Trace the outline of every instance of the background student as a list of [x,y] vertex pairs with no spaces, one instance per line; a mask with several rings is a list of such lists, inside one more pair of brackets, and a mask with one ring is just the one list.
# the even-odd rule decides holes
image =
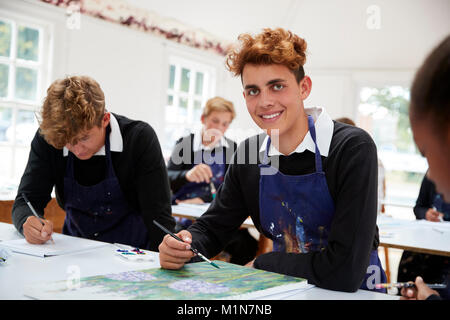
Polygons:
[[[213,193],[220,187],[237,146],[235,142],[224,136],[235,116],[235,111],[233,103],[221,97],[214,97],[207,101],[201,116],[202,128],[198,131],[182,138],[177,141],[167,166],[172,194],[172,204],[187,203],[206,203],[213,201]],[[236,232],[222,253],[220,259],[243,265],[254,258],[258,248],[258,241],[250,235],[247,228],[242,228]],[[176,232],[185,229],[192,224],[192,220],[185,218],[176,218]],[[211,183],[215,186],[212,189]]]
[[[416,278],[419,274],[427,283],[440,283],[445,282],[450,268],[450,258],[445,256],[420,253],[405,250],[402,254],[398,269],[397,281],[402,282],[406,282]],[[423,179],[418,197],[414,209],[414,213],[417,219],[424,219],[438,223],[444,220],[450,220],[450,204],[444,201],[442,195],[436,192],[435,184],[425,175]],[[437,292],[441,292],[445,297],[445,290],[438,289]]]
[[43,217],[44,209],[51,198],[51,192],[54,187],[58,204],[65,210],[66,214],[63,230],[65,234],[108,242],[115,242],[156,251],[164,233],[151,222],[155,219],[168,228],[173,230],[175,223],[171,215],[170,196],[167,174],[159,142],[153,129],[146,123],[108,112],[105,108],[105,97],[100,85],[92,78],[84,76],[73,76],[54,81],[48,89],[41,113],[42,122],[32,141],[28,162],[21,180],[12,211],[12,219],[17,230],[24,235],[28,242],[38,244],[44,243],[51,237],[53,226],[51,221],[45,220],[45,226],[34,216],[22,197],[24,192],[38,213]]
[[425,219],[429,221],[437,222],[446,221],[450,221],[450,203],[444,201],[442,194],[437,193],[435,184],[425,175],[422,181],[418,197],[416,203],[413,210],[415,215],[417,219]]
[[[359,288],[373,289],[376,282],[387,281],[377,254],[378,232],[376,225],[377,187],[377,154],[375,144],[368,134],[361,129],[332,121],[324,108],[304,108],[304,101],[311,91],[312,81],[304,72],[303,66],[306,58],[306,41],[284,29],[265,29],[255,37],[248,34],[240,35],[241,43],[239,49],[228,54],[227,65],[234,74],[241,77],[247,109],[254,122],[267,133],[252,137],[241,143],[228,170],[223,184],[208,211],[186,230],[181,231],[179,235],[208,257],[212,257],[224,247],[230,236],[250,214],[260,232],[273,240],[274,251],[258,256],[252,264],[256,268],[304,278],[318,286],[334,290],[355,291]],[[194,256],[186,244],[166,236],[160,246],[160,263],[163,268],[179,269]]]
[[[377,209],[377,213],[384,213],[385,211],[384,201],[386,193],[386,186],[385,171],[385,167],[379,157],[377,161],[378,165],[378,196]],[[341,117],[334,120],[336,121],[354,126],[356,126],[356,123],[351,119],[347,117]]]
[[177,141],[167,166],[171,189],[173,193],[172,198],[172,204],[185,202],[192,203],[198,203],[211,202],[213,198],[210,182],[214,184],[216,190],[223,183],[224,177],[232,156],[238,145],[229,138],[225,137],[225,133],[235,117],[235,112],[233,103],[221,97],[214,97],[207,101],[201,116],[202,128],[198,132],[192,133],[187,136],[181,138]]
[[[450,84],[450,34],[430,53],[415,75],[411,90],[411,100],[409,114],[414,140],[419,151],[427,160],[429,167],[426,177],[435,183],[437,193],[441,194],[444,202],[450,203],[450,168],[449,164],[450,154],[450,93],[448,89]],[[437,298],[436,291],[432,292],[427,286],[421,285],[421,279],[416,279],[416,290],[410,290],[402,289],[401,294],[407,298],[420,299]],[[446,275],[447,290],[439,292],[443,298],[449,299],[450,283],[450,270],[447,264]]]

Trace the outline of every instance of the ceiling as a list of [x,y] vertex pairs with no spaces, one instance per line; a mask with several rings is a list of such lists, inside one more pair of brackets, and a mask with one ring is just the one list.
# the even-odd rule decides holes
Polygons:
[[[405,69],[416,68],[429,50],[433,47],[446,35],[450,33],[450,1],[446,0],[278,0],[229,0],[225,1],[211,0],[126,0],[130,5],[152,11],[164,17],[173,18],[195,29],[201,29],[231,42],[236,41],[238,35],[245,32],[256,33],[266,27],[283,27],[291,30],[308,41],[309,64],[316,68],[356,68],[363,69],[372,68]],[[375,18],[380,28],[371,29],[367,26]],[[376,13],[371,9],[375,5]]]

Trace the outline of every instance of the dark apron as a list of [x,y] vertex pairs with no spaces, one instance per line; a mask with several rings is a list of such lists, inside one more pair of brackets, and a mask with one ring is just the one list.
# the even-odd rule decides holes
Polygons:
[[[194,154],[194,165],[202,163],[205,163],[210,166],[213,175],[211,179],[216,189],[217,190],[224,180],[225,170],[225,151],[215,150],[210,154],[204,152],[206,151],[202,150]],[[210,184],[206,183],[202,183],[188,182],[179,189],[172,197],[172,204],[176,200],[183,200],[190,199],[198,197],[202,197],[211,194],[211,189]]]
[[[285,175],[278,171],[272,175],[264,175],[261,169],[270,167],[268,163],[268,153],[271,141],[269,136],[263,162],[260,166],[260,197],[259,201],[261,222],[263,230],[273,241],[273,250],[282,252],[305,253],[312,251],[322,251],[326,248],[332,220],[335,212],[334,202],[329,192],[325,174],[322,170],[322,161],[316,141],[315,127],[312,117],[308,116],[309,131],[315,144],[315,160],[316,172],[304,175]],[[375,283],[386,282],[386,277],[376,250],[372,250],[370,254],[370,262],[361,289],[367,289],[366,283],[379,274],[379,279],[375,279],[372,288]],[[386,289],[373,289],[373,291],[386,292]]]
[[109,135],[111,130],[109,125],[106,130],[105,147],[106,175],[104,180],[92,186],[84,186],[79,184],[74,177],[74,155],[69,151],[64,180],[65,208],[66,216],[63,228],[64,234],[112,243],[120,243],[129,245],[140,248],[149,248],[149,243],[147,229],[140,213],[128,206],[127,202],[121,190],[119,182],[115,174],[112,162],[110,148]]

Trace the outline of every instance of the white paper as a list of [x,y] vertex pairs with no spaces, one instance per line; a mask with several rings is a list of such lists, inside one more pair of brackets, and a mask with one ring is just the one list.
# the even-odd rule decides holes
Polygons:
[[0,242],[0,246],[8,248],[14,252],[19,253],[42,257],[46,257],[73,253],[97,248],[108,245],[108,243],[96,241],[92,240],[53,233],[52,236],[54,243],[50,240],[43,244],[30,244],[24,239],[19,239]]

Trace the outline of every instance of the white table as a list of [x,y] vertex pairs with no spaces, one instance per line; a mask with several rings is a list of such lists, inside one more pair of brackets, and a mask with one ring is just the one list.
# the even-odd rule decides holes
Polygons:
[[397,219],[381,215],[377,218],[377,224],[379,228],[380,244],[381,246],[437,255],[450,256],[450,222],[432,222],[424,220],[411,220]]
[[[210,203],[205,203],[203,204],[186,204],[172,205],[172,214],[175,216],[186,218],[193,220],[197,219],[205,213],[209,207]],[[249,217],[243,222],[242,227],[249,228],[255,227],[254,226],[252,219]]]
[[[159,267],[158,253],[154,252],[154,262],[133,262],[127,261],[113,254],[115,248],[112,244],[94,250],[66,255],[44,258],[37,257],[14,253],[8,260],[8,264],[4,266],[0,266],[0,299],[28,299],[23,293],[25,285],[36,282],[64,280],[67,280],[74,270],[79,270],[81,277],[85,277],[111,273],[116,273],[120,272]],[[314,287],[302,292],[292,292],[271,296],[270,299],[309,300],[326,300],[331,299],[354,300],[397,300],[399,296],[394,296],[361,290],[354,293],[349,293],[327,290]],[[21,239],[21,235],[15,230],[13,225],[5,223],[0,223],[0,240]]]

